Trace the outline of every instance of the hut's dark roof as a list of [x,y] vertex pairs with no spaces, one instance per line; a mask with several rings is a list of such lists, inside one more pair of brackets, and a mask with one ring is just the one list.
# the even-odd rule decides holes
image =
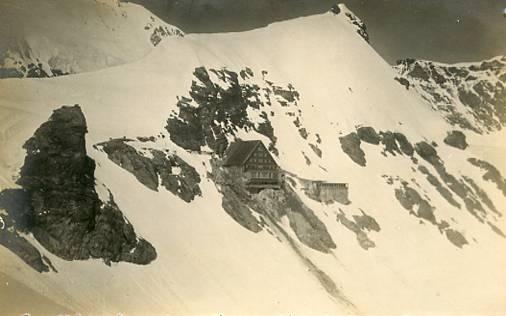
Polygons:
[[252,141],[237,141],[231,144],[227,152],[223,166],[241,166],[245,164],[248,159],[258,146],[264,146],[260,140],[254,140]]

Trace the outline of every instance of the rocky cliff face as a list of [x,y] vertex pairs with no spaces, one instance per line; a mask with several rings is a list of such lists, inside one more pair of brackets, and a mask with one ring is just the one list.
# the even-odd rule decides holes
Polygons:
[[[101,258],[106,263],[124,261],[139,264],[147,264],[156,258],[156,251],[150,243],[137,236],[131,224],[125,219],[110,192],[108,201],[101,201],[95,189],[95,162],[86,154],[85,137],[87,130],[86,120],[78,105],[72,107],[64,106],[55,111],[48,121],[40,126],[32,137],[24,144],[27,154],[17,182],[23,189],[17,191],[3,192],[1,196],[11,198],[2,200],[0,206],[7,209],[9,219],[13,219],[19,231],[32,234],[35,239],[50,252],[66,260],[83,260],[91,258]],[[15,253],[24,252],[17,248],[15,244],[10,245]]]
[[498,57],[478,63],[448,65],[429,61],[409,59],[399,61],[395,68],[400,75],[396,79],[408,89],[414,89],[437,111],[452,125],[479,133],[488,133],[502,129],[506,123],[506,57]]

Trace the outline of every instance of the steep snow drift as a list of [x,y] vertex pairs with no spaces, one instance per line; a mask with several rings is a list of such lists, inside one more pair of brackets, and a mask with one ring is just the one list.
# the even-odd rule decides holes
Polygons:
[[[96,162],[95,189],[103,200],[105,185],[114,196],[114,201],[140,237],[150,242],[156,250],[157,260],[143,266],[120,262],[107,266],[100,260],[66,261],[42,246],[29,232],[22,235],[59,271],[39,274],[6,248],[0,248],[0,271],[69,309],[85,314],[128,315],[290,314],[309,315],[361,314],[370,315],[480,314],[497,315],[505,308],[506,279],[504,251],[506,247],[504,213],[506,168],[476,146],[481,143],[496,144],[489,152],[504,150],[503,143],[494,143],[504,132],[493,132],[488,136],[471,135],[464,150],[446,144],[444,140],[454,128],[415,93],[394,82],[396,72],[372,50],[350,19],[343,5],[328,13],[274,24],[266,28],[243,33],[197,35],[166,39],[149,56],[131,64],[90,73],[48,79],[0,80],[0,189],[15,188],[26,153],[22,146],[61,105],[79,104],[87,121],[86,152]],[[284,189],[250,195],[237,188],[220,165],[220,146],[238,139],[261,139],[285,173]],[[322,204],[304,193],[301,178],[349,183],[349,204]]]
[[57,0],[42,1],[32,0],[5,0],[0,3],[0,18],[3,26],[0,30],[0,78],[13,77],[47,77],[96,70],[138,60],[147,54],[166,37],[184,35],[180,30],[163,22],[142,7],[134,4],[115,1],[78,0],[73,1]]

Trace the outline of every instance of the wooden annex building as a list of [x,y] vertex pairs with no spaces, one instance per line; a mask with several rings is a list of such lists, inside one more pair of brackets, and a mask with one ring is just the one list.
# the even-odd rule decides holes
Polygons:
[[281,175],[279,167],[264,144],[259,140],[251,141],[236,141],[230,145],[225,155],[223,166],[227,168],[235,178],[241,179],[247,189],[251,191],[258,191],[264,189],[279,189],[281,186]]

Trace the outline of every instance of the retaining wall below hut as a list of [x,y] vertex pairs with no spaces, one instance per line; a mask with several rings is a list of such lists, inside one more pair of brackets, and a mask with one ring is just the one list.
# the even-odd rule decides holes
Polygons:
[[332,183],[320,181],[305,180],[301,180],[304,190],[307,196],[315,200],[328,204],[335,202],[343,204],[349,204],[349,188],[348,184],[344,183]]

